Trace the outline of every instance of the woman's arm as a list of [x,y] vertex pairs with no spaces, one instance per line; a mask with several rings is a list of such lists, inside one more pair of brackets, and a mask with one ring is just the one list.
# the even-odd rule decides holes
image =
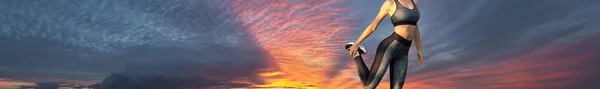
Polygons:
[[385,17],[387,14],[389,9],[388,8],[390,4],[391,3],[387,0],[382,4],[382,5],[379,12],[372,23],[371,22],[368,26],[357,40],[356,39],[355,45],[358,45],[365,39],[373,32],[377,29],[378,26]]
[[424,59],[423,53],[422,51],[422,47],[420,37],[420,32],[417,26],[417,30],[416,28],[413,32],[414,36],[414,39],[413,39],[415,43],[417,52],[418,60],[417,62],[420,64],[422,64]]

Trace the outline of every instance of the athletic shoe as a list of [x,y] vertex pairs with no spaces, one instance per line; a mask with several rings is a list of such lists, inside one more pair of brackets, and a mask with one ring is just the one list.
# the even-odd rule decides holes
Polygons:
[[[367,53],[365,46],[361,45],[359,45],[359,49],[358,50],[359,54],[363,54],[363,55]],[[352,42],[350,42],[345,45],[345,49],[349,50],[349,48],[353,45],[355,44]]]

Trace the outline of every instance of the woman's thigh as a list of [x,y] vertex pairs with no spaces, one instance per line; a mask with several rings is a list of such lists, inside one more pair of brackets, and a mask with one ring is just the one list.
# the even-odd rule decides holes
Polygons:
[[390,71],[391,89],[401,89],[404,84],[406,78],[408,62],[407,62],[408,60],[406,59],[408,59],[406,55],[401,55],[400,57],[396,57],[396,58],[391,60],[390,65]]

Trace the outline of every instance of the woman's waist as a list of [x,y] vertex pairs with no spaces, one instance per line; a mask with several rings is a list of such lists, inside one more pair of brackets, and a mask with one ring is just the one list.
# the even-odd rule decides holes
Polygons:
[[419,28],[415,25],[410,25],[406,24],[408,25],[400,25],[394,26],[394,30],[395,32],[398,31],[406,31],[407,32],[411,30],[415,30]]
[[416,26],[412,25],[397,25],[399,26],[395,26],[393,32],[401,37],[402,37],[407,40],[411,41],[412,40],[411,33],[414,30],[418,30],[418,28]]
[[399,34],[395,32],[394,32],[383,41],[386,41],[391,42],[396,41],[400,44],[405,45],[403,46],[410,47],[412,43],[412,41],[410,40],[408,40],[404,37],[403,37]]

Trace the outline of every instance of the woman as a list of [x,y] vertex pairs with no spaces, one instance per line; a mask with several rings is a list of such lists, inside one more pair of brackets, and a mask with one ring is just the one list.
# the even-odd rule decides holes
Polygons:
[[[408,52],[413,40],[415,42],[418,58],[418,64],[423,64],[424,61],[421,47],[419,31],[418,32],[417,22],[420,18],[420,14],[417,8],[416,0],[386,0],[383,4],[378,14],[374,20],[365,30],[355,43],[350,42],[346,45],[346,49],[349,50],[350,55],[353,56],[356,63],[360,78],[365,89],[374,89],[378,84],[387,70],[388,64],[390,65],[391,89],[401,89],[404,83],[407,69]],[[375,58],[370,70],[368,69],[363,60],[361,55],[366,53],[364,46],[358,45],[375,30],[386,15],[389,15],[394,26],[394,32],[382,41],[377,48]]]

